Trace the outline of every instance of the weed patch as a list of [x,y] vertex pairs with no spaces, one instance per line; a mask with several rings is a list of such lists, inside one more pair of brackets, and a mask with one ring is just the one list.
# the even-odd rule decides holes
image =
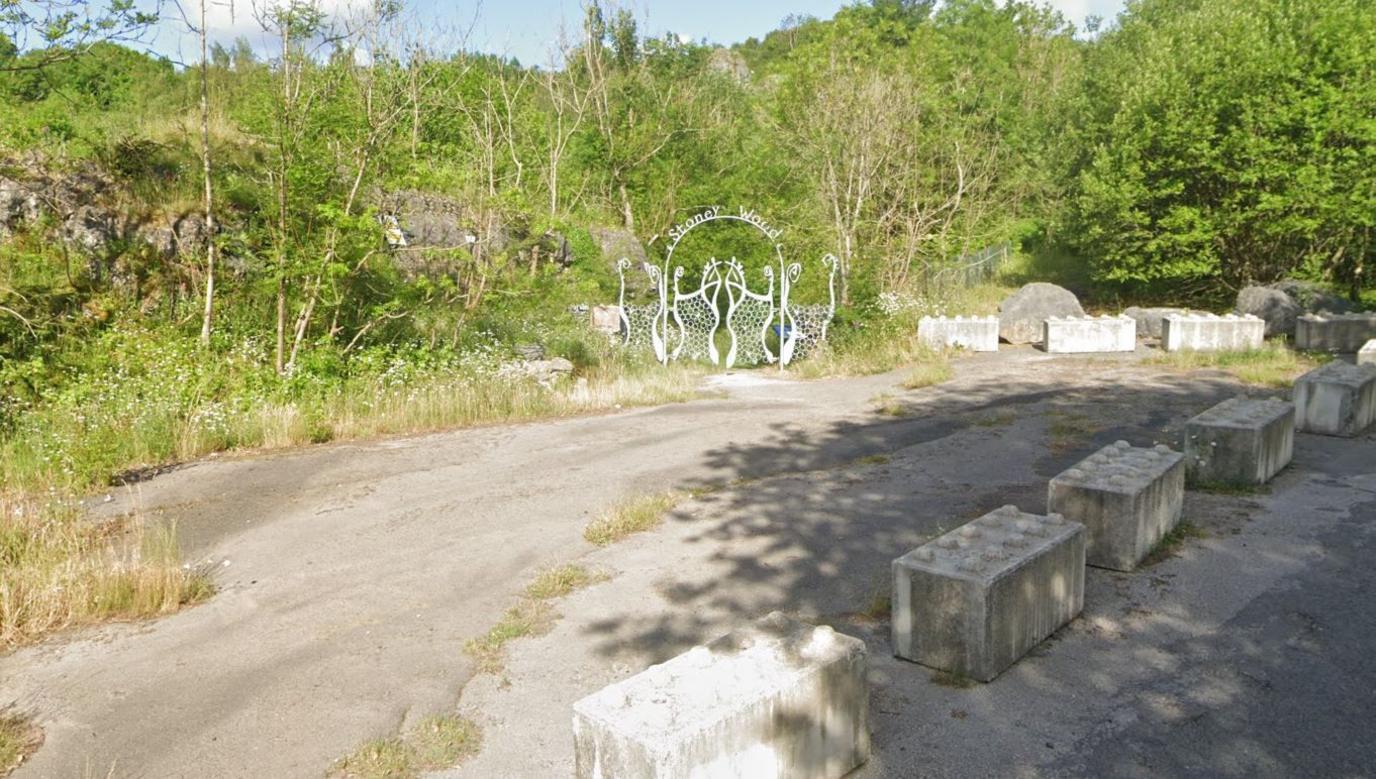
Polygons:
[[597,546],[606,546],[630,535],[650,529],[660,524],[665,514],[673,508],[684,497],[682,493],[672,490],[632,498],[623,501],[597,517],[584,528],[584,539]]
[[418,776],[423,772],[449,768],[478,753],[481,746],[481,731],[475,723],[460,716],[434,716],[424,720],[413,729],[401,735],[367,742],[351,754],[337,761],[330,772],[331,779],[405,779]]
[[27,757],[37,750],[43,739],[42,731],[27,718],[6,710],[0,710],[0,777],[6,776],[19,767]]
[[907,416],[908,412],[906,405],[899,401],[896,397],[889,393],[881,393],[870,399],[870,403],[880,415],[894,417],[902,417]]
[[1142,560],[1141,567],[1154,565],[1177,555],[1187,540],[1192,539],[1201,539],[1207,537],[1207,532],[1187,521],[1181,521],[1170,532],[1166,534],[1153,550]]
[[516,639],[544,634],[552,627],[556,617],[550,602],[585,587],[606,580],[606,574],[573,564],[542,570],[526,587],[522,597],[503,614],[502,618],[483,635],[465,642],[464,650],[475,662],[481,673],[499,674],[503,670],[506,644]]
[[1101,429],[1089,416],[1076,412],[1052,411],[1053,420],[1048,427],[1052,452],[1062,453],[1083,445],[1090,437]]
[[972,678],[963,674],[939,670],[933,672],[930,676],[930,681],[940,686],[957,689],[966,689],[978,686],[979,682]]
[[901,384],[904,389],[913,390],[935,385],[949,380],[953,372],[945,357],[920,363],[912,368]]
[[873,454],[861,457],[856,460],[854,464],[861,465],[879,465],[888,464],[891,460],[890,455],[880,454]]

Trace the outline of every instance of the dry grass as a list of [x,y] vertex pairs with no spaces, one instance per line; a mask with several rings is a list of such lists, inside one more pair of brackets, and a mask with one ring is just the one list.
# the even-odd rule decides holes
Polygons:
[[874,408],[876,412],[882,415],[899,418],[907,416],[908,412],[907,406],[890,393],[880,393],[870,399],[870,403]]
[[639,496],[622,501],[597,517],[585,527],[583,535],[586,540],[597,546],[606,546],[630,535],[648,530],[660,524],[665,514],[674,508],[685,495],[681,492],[671,490],[662,492]]
[[6,776],[16,769],[41,745],[43,738],[42,730],[32,724],[28,718],[14,713],[8,710],[0,710],[0,777]]
[[33,642],[60,629],[114,620],[132,620],[166,614],[210,597],[214,587],[207,572],[182,567],[173,527],[147,527],[138,517],[97,526],[79,517],[70,501],[27,499],[17,495],[0,493],[0,647],[10,648]]
[[485,635],[465,642],[465,652],[475,660],[480,673],[500,674],[504,667],[505,649],[508,643],[519,638],[541,635],[551,628],[556,617],[550,602],[580,589],[605,580],[606,574],[573,564],[542,570],[527,586],[523,595]]
[[950,379],[953,373],[951,367],[943,355],[931,360],[920,363],[912,368],[900,385],[905,389],[914,390],[938,384]]
[[1268,344],[1257,350],[1208,352],[1194,351],[1181,351],[1158,354],[1148,359],[1145,364],[1177,371],[1190,371],[1207,369],[1224,370],[1247,384],[1271,387],[1288,387],[1300,375],[1318,366],[1324,358],[1299,353],[1277,344]]
[[399,736],[367,742],[351,754],[335,762],[329,775],[334,779],[401,779],[418,776],[423,772],[450,768],[479,751],[482,738],[480,728],[470,720],[457,716],[435,716],[423,720],[416,728]]

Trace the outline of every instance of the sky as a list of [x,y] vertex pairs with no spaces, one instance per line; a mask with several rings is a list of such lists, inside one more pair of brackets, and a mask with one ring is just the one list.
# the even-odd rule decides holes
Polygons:
[[[548,65],[562,29],[576,34],[582,15],[580,0],[484,0],[480,5],[470,0],[408,0],[405,5],[412,24],[443,49],[467,37],[467,49],[515,57],[526,65]],[[829,18],[847,3],[836,0],[626,0],[620,4],[635,12],[642,33],[657,35],[669,32],[689,40],[728,45],[767,34],[791,14]],[[227,44],[244,35],[259,52],[272,51],[271,44],[254,19],[253,8],[270,4],[272,0],[209,0],[211,39]],[[199,57],[194,39],[179,21],[167,20],[160,25],[149,42],[153,50],[180,62],[193,62]],[[1088,14],[1111,19],[1123,8],[1123,0],[1044,0],[1080,27]],[[352,0],[321,0],[326,9],[346,9]],[[180,0],[189,13],[195,11],[197,0]]]

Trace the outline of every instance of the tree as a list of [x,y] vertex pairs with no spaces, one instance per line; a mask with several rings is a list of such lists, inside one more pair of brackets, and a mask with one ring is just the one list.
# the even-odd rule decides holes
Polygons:
[[[103,5],[85,0],[8,0],[0,3],[0,72],[41,69],[53,63],[75,58],[85,53],[98,43],[139,43],[158,18],[157,8],[151,12],[138,7],[134,0],[110,0]],[[19,59],[5,56],[5,48],[13,50],[42,50],[39,56]]]
[[1370,120],[1370,106],[1376,103],[1376,16],[1366,0],[1222,0],[1208,3],[1150,0],[1135,5],[1119,27],[1104,34],[1091,52],[1081,156],[1074,181],[1072,216],[1077,247],[1092,259],[1099,280],[1149,287],[1228,287],[1300,273],[1325,276],[1356,291],[1370,281],[1376,208],[1376,125]]

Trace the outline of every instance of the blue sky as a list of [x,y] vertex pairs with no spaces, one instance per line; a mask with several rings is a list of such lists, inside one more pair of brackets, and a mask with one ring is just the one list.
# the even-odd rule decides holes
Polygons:
[[[454,42],[467,30],[467,48],[517,57],[523,64],[547,64],[562,27],[575,33],[582,15],[580,0],[487,0],[481,4],[435,0],[409,0],[406,5],[414,24],[441,44]],[[654,34],[670,32],[693,39],[728,45],[770,32],[792,13],[828,18],[847,3],[833,0],[626,0],[620,5],[634,11],[643,32]],[[243,34],[262,52],[272,48],[254,21],[252,8],[269,4],[272,0],[211,0],[211,38],[227,43]],[[178,23],[166,21],[151,42],[155,50],[181,61],[195,61],[195,42]],[[1078,25],[1090,14],[1112,19],[1123,7],[1123,0],[1052,0],[1046,3],[1056,8]],[[339,9],[359,0],[321,0],[326,8]],[[195,0],[182,0],[188,11],[193,11]]]

